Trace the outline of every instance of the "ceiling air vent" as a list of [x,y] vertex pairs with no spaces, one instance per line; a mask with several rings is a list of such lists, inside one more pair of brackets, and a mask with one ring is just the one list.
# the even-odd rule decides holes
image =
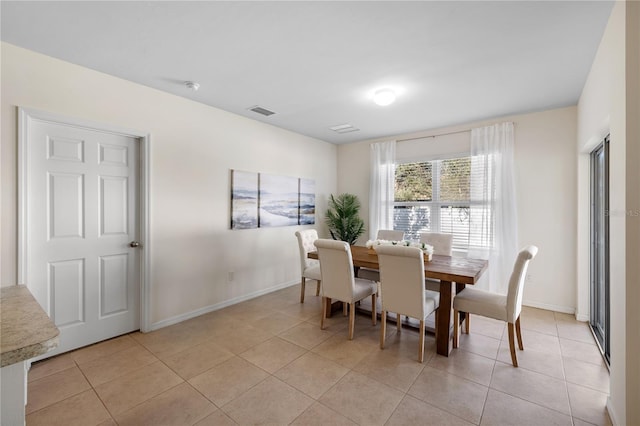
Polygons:
[[347,133],[357,131],[361,130],[357,128],[356,128],[350,124],[340,124],[342,125],[338,125],[328,128],[331,130],[338,133]]
[[265,108],[258,106],[254,106],[247,109],[249,110],[259,114],[266,116],[269,116],[274,114],[276,113]]

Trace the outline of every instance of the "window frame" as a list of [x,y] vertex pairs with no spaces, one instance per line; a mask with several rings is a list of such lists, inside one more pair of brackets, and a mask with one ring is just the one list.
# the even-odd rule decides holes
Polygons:
[[[469,152],[455,154],[454,155],[442,157],[413,159],[407,159],[397,162],[395,166],[399,165],[423,163],[431,163],[431,187],[432,193],[430,201],[395,201],[395,189],[394,192],[394,228],[397,229],[396,225],[395,212],[397,207],[429,207],[429,217],[428,230],[418,231],[421,232],[438,232],[451,233],[455,236],[460,234],[444,231],[442,229],[442,208],[450,207],[453,208],[466,208],[470,210],[473,205],[482,205],[482,201],[472,201],[470,191],[468,200],[440,200],[441,188],[441,170],[443,161],[467,158],[471,160],[472,156]],[[453,253],[464,255],[469,251],[468,232],[467,233],[467,243],[464,247],[457,243],[454,237]],[[467,230],[470,225],[467,223]]]

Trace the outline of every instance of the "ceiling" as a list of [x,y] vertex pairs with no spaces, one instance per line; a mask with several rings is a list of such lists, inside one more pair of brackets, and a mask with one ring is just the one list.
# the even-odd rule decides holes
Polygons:
[[[1,39],[9,43],[325,141],[338,144],[441,127],[510,114],[524,113],[577,104],[612,7],[613,2],[587,1],[503,1],[491,2],[423,1],[288,2],[156,1],[134,2],[56,1],[34,2],[0,1]],[[397,102],[383,108],[371,102],[374,90],[385,86],[397,90]],[[340,135],[328,128],[347,123],[360,130]],[[257,105],[277,113],[266,118],[247,109]],[[192,80],[200,84],[198,92],[188,89],[183,82]]]

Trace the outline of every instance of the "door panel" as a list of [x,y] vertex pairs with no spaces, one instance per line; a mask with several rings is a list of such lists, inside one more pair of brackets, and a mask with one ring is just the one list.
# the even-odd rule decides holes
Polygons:
[[56,139],[49,137],[47,141],[48,150],[47,155],[49,160],[72,161],[83,162],[84,159],[83,140],[76,140],[61,138],[56,138]]
[[100,206],[100,237],[119,235],[128,235],[128,181],[127,177],[100,176],[100,194],[99,198]]
[[48,197],[48,204],[46,210],[48,214],[48,219],[49,239],[63,238],[84,237],[84,211],[83,207],[84,203],[84,176],[80,174],[48,173],[48,185],[47,189]]
[[136,138],[94,130],[36,120],[31,120],[28,131],[27,218],[27,267],[28,287],[61,331],[59,347],[46,355],[50,356],[139,329],[140,259],[139,248],[131,248],[128,243],[139,239],[138,166],[139,142]]
[[597,340],[606,362],[608,363],[610,358],[610,326],[609,271],[609,164],[608,153],[609,141],[607,137],[603,143],[591,153],[591,282],[590,325]]
[[128,256],[125,252],[121,254],[100,257],[100,292],[101,306],[100,315],[103,317],[128,310],[128,295],[127,290],[129,286],[127,271],[128,271]]
[[84,259],[73,259],[64,261],[52,262],[49,263],[49,292],[52,296],[51,301],[51,307],[52,319],[58,327],[62,327],[75,324],[80,324],[84,322],[84,313],[85,309],[84,302],[85,285],[84,276]]

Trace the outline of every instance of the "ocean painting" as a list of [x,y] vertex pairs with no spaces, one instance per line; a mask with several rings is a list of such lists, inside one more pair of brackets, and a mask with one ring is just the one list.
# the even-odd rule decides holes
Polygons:
[[315,224],[315,181],[311,179],[306,179],[300,178],[299,205],[299,225],[304,225]]
[[231,229],[252,229],[258,227],[258,173],[231,170]]
[[267,227],[290,226],[298,224],[298,207],[299,179],[291,177],[264,174],[260,174],[259,195],[260,202],[259,207],[259,227]]

